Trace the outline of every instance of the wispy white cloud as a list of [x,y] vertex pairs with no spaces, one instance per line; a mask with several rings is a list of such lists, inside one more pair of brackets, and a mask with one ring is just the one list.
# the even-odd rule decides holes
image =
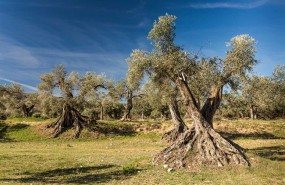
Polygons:
[[[123,78],[127,70],[126,58],[129,56],[128,49],[130,53],[132,48],[148,48],[144,42],[145,37],[138,39],[129,34],[129,30],[141,29],[145,27],[150,23],[148,19],[143,16],[135,18],[137,22],[124,23],[118,22],[99,21],[95,26],[91,21],[73,20],[67,20],[50,16],[41,18],[41,24],[36,24],[36,19],[22,17],[4,12],[0,12],[0,20],[8,20],[12,23],[8,23],[0,28],[0,75],[6,79],[11,79],[35,86],[40,83],[40,75],[51,71],[55,64],[62,64],[66,67],[67,71],[75,71],[83,74],[87,71],[93,71],[97,73],[106,73],[108,78]],[[141,0],[140,8],[144,7],[144,0]]]
[[87,8],[83,6],[81,6],[72,5],[62,2],[44,2],[46,3],[40,2],[36,2],[38,1],[33,2],[15,1],[0,1],[0,5],[14,5],[30,7],[45,8],[61,8],[70,9],[83,8]]
[[267,0],[257,0],[253,1],[248,1],[244,2],[238,1],[235,2],[231,1],[220,2],[206,3],[192,3],[188,5],[189,8],[200,9],[208,9],[223,8],[240,9],[250,9],[259,7],[264,5],[269,1]]
[[39,60],[28,50],[24,47],[23,47],[15,41],[9,38],[2,35],[0,35],[0,49],[1,47],[0,54],[0,64],[2,63],[6,63],[8,60],[10,63],[14,63],[15,65],[22,66],[38,66],[39,64]]
[[38,91],[39,90],[35,87],[27,84],[22,83],[9,79],[0,77],[0,81],[1,80],[11,83],[16,83],[30,90],[34,91]]

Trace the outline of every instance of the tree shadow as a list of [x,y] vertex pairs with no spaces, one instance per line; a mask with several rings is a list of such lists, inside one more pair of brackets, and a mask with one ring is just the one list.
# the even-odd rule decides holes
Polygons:
[[[133,136],[137,133],[132,125],[122,124],[112,124],[108,123],[99,122],[95,123],[85,124],[80,134],[79,138],[83,137],[93,137],[95,136],[96,138],[110,136],[114,135],[121,136]],[[49,125],[52,123],[48,123],[41,126],[40,125],[40,130],[42,130],[42,134],[51,137],[49,138],[53,138],[55,129]],[[72,127],[64,127],[59,135],[59,136],[65,134],[63,133],[67,132],[67,137],[71,134],[68,132],[74,132],[76,128]]]
[[8,125],[1,121],[0,122],[0,142],[7,142],[8,141],[6,137],[6,136]]
[[239,139],[243,138],[248,139],[285,139],[284,137],[279,137],[269,133],[264,132],[262,133],[235,133],[223,132],[219,132],[222,136],[232,140],[235,139]]
[[251,151],[257,155],[261,157],[269,159],[275,161],[285,161],[285,146],[273,146],[269,147],[261,147],[253,149],[250,149],[250,151]]
[[90,125],[89,124],[88,129],[105,135],[118,135],[127,136],[125,135],[132,136],[133,136],[137,133],[132,125],[122,124],[111,124],[101,123],[101,122],[94,125]]
[[10,142],[14,141],[14,140],[7,137],[7,133],[10,132],[14,131],[18,131],[27,127],[28,127],[28,125],[22,124],[16,124],[11,126],[7,124],[6,123],[1,121],[0,124],[0,142]]
[[114,180],[121,180],[129,178],[137,173],[141,169],[137,169],[127,173],[122,169],[117,168],[121,166],[111,164],[107,165],[93,166],[80,167],[76,168],[65,168],[61,169],[61,168],[56,169],[33,174],[29,173],[25,173],[20,175],[29,175],[28,177],[24,177],[11,179],[0,179],[0,180],[5,182],[14,181],[22,183],[35,183],[54,184],[52,183],[67,184],[69,183],[74,184],[80,184],[101,183],[105,183]]
[[29,125],[20,123],[17,123],[17,124],[9,126],[8,131],[10,132],[19,131],[28,127],[29,127]]

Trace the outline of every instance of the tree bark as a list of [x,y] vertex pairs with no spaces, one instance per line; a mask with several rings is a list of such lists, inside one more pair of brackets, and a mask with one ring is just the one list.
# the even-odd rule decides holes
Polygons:
[[192,169],[198,168],[202,165],[217,166],[236,165],[243,165],[248,166],[250,165],[243,152],[241,147],[229,140],[223,137],[213,129],[211,125],[199,110],[192,93],[186,81],[178,79],[176,83],[183,98],[186,108],[186,110],[191,117],[193,121],[193,128],[188,129],[175,140],[170,146],[166,148],[155,156],[154,155],[153,162],[155,164],[159,164],[166,165],[171,168],[179,168],[183,167],[188,169]]
[[100,120],[104,120],[104,111],[103,102],[101,105],[100,116]]
[[127,95],[127,100],[126,109],[124,114],[122,118],[121,117],[121,121],[123,121],[130,120],[131,118],[131,111],[133,107],[133,102],[132,104],[133,96],[132,91],[128,90]]
[[243,112],[239,112],[239,115],[242,120],[244,117],[244,116]]
[[222,98],[222,96],[223,84],[221,83],[217,85],[213,85],[211,88],[211,92],[209,98],[208,97],[204,105],[201,110],[201,113],[206,120],[210,125],[213,129],[213,118],[216,112],[216,111],[220,105]]
[[22,109],[24,116],[25,118],[26,116],[26,118],[31,116],[31,112],[35,105],[28,106],[24,104],[22,105]]
[[141,120],[144,120],[145,118],[143,111],[141,115]]
[[187,130],[188,128],[184,122],[181,116],[178,105],[176,100],[173,100],[172,103],[169,104],[169,109],[171,114],[173,125],[174,123],[174,129],[173,129],[169,131],[164,134],[163,133],[162,139],[169,143],[171,143],[175,141],[179,136],[181,134]]
[[252,120],[257,119],[257,113],[256,115],[257,109],[257,108],[252,105],[250,105],[250,117]]
[[48,125],[47,124],[47,128],[55,128],[51,137],[54,138],[58,137],[61,134],[67,130],[73,127],[75,128],[75,131],[73,136],[72,137],[73,139],[78,138],[80,134],[82,129],[88,125],[86,124],[95,123],[96,123],[96,120],[87,117],[80,114],[76,109],[72,108],[69,104],[65,103],[63,106],[62,112],[59,118],[54,122]]

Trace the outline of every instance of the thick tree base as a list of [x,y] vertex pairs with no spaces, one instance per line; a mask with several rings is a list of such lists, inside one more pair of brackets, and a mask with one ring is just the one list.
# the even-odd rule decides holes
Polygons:
[[83,128],[84,127],[85,127],[92,122],[92,123],[96,123],[96,120],[94,120],[80,114],[77,110],[73,108],[69,105],[68,104],[64,104],[62,113],[60,117],[54,122],[48,125],[47,124],[47,128],[55,128],[51,137],[54,138],[58,137],[61,134],[67,130],[73,127],[75,128],[75,131],[73,136],[72,137],[73,139],[78,138]]
[[218,133],[209,127],[205,128],[203,127],[198,129],[193,128],[189,129],[179,136],[171,145],[156,155],[155,155],[153,159],[153,163],[157,165],[166,165],[170,168],[177,169],[182,167],[191,170],[196,169],[203,165],[210,166],[215,166],[240,165],[248,166],[250,165],[243,152],[241,147],[225,138],[224,138]]

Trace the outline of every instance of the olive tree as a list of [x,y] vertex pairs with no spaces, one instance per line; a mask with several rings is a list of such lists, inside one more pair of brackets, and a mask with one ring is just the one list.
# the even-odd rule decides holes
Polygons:
[[[272,96],[274,89],[273,83],[269,77],[259,76],[252,76],[245,79],[247,80],[242,83],[241,84],[241,91],[240,95],[244,102],[246,102],[247,108],[249,114],[251,119],[257,119],[258,112],[263,112],[262,114],[266,114],[265,112],[270,112],[270,105],[273,106],[273,98],[269,97]],[[260,117],[263,117],[263,115],[259,114]]]
[[207,89],[207,97],[204,104],[200,107],[191,86],[192,81],[195,80],[195,75],[198,75],[200,69],[197,61],[197,57],[192,56],[174,43],[175,35],[175,22],[176,17],[171,15],[160,16],[155,23],[148,37],[153,43],[154,49],[150,52],[134,50],[132,55],[136,56],[136,60],[132,60],[129,71],[129,77],[134,80],[141,80],[144,74],[148,74],[151,80],[158,82],[162,81],[173,89],[177,88],[181,95],[186,110],[193,121],[193,127],[187,129],[168,147],[156,155],[152,161],[156,164],[162,164],[167,165],[172,168],[177,168],[181,167],[190,168],[203,164],[216,166],[233,165],[249,165],[248,161],[243,153],[242,148],[228,139],[223,137],[213,129],[213,117],[218,109],[222,99],[223,87],[233,81],[237,81],[242,76],[252,69],[256,62],[254,58],[255,48],[255,40],[248,35],[239,35],[231,39],[228,45],[230,49],[227,53],[226,58],[218,60],[211,60],[212,63],[217,63],[214,73],[215,80],[211,80],[212,82]]
[[249,112],[251,119],[263,118],[264,119],[270,119],[284,116],[284,108],[285,103],[284,99],[285,89],[285,66],[277,66],[274,70],[272,76],[258,76],[256,75],[248,77],[245,82],[241,83],[241,96],[247,104]]
[[285,65],[278,65],[274,70],[271,78],[273,82],[274,86],[274,88],[271,94],[275,96],[273,98],[275,111],[276,116],[281,117],[285,117],[285,101],[284,97],[285,93]]
[[25,93],[23,89],[19,84],[14,83],[9,86],[5,85],[4,84],[0,90],[1,100],[3,107],[5,107],[6,114],[10,115],[11,116],[17,116],[30,117],[32,114],[36,105],[37,103],[38,105],[38,94],[36,93]]
[[55,91],[59,91],[61,96],[59,98],[62,102],[62,111],[60,115],[56,121],[52,123],[47,126],[49,128],[54,128],[54,133],[53,131],[52,137],[56,137],[68,129],[75,127],[75,132],[72,138],[77,138],[80,134],[83,127],[87,127],[89,124],[97,121],[92,118],[83,115],[76,109],[82,107],[88,100],[88,95],[99,87],[103,86],[103,75],[96,75],[92,73],[87,73],[84,77],[80,77],[78,73],[73,72],[68,75],[63,65],[56,65],[53,71],[50,73],[45,74],[41,76],[41,83],[38,87],[40,91],[40,93],[45,94],[46,97],[54,96]]
[[122,100],[126,102],[125,105],[125,110],[121,120],[122,121],[130,120],[131,118],[131,111],[133,107],[133,102],[134,98],[141,97],[144,95],[141,93],[140,92],[139,84],[138,83],[134,83],[131,81],[124,80],[120,80],[116,82],[113,82],[113,85],[109,87],[109,95],[114,99],[118,100]]

